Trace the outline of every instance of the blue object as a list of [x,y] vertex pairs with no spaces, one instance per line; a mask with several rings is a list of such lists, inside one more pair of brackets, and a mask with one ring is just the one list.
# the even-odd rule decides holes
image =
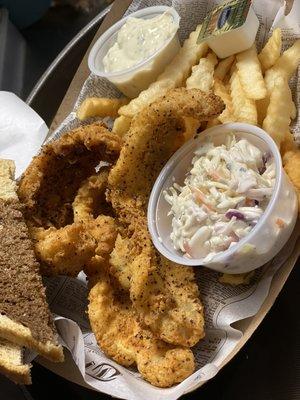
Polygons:
[[218,29],[221,29],[225,24],[229,18],[229,17],[231,13],[231,6],[227,7],[222,11],[217,23]]
[[51,4],[51,0],[0,0],[0,8],[2,7],[6,8],[9,12],[9,18],[13,24],[20,28],[25,28],[29,26],[40,19],[47,11]]

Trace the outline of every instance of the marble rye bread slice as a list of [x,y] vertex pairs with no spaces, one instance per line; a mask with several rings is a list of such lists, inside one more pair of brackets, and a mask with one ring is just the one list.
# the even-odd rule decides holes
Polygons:
[[0,338],[20,346],[24,346],[33,349],[46,358],[56,362],[63,361],[63,351],[57,340],[57,335],[46,298],[45,291],[39,271],[39,267],[22,213],[23,208],[16,194],[16,184],[13,179],[14,173],[14,163],[9,160],[0,160]]
[[23,351],[21,346],[15,344],[0,338],[0,373],[1,373],[13,381],[18,384],[31,384],[30,369],[31,365],[23,363]]

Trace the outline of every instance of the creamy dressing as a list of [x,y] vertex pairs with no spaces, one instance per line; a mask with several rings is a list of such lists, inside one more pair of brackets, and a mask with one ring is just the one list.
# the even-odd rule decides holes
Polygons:
[[251,231],[263,214],[271,198],[275,181],[275,161],[269,154],[265,154],[255,146],[245,139],[237,140],[233,134],[228,134],[226,145],[215,146],[210,141],[196,151],[192,163],[192,169],[185,179],[183,188],[176,183],[167,191],[164,191],[164,198],[172,206],[168,215],[172,215],[172,228],[171,239],[176,250],[180,250],[187,256],[193,258],[204,258],[204,261],[210,260],[213,256],[235,245]]
[[165,42],[171,38],[177,30],[178,26],[174,21],[172,15],[165,13],[156,17],[147,19],[129,17],[118,33],[116,42],[108,51],[103,60],[105,72],[114,72],[121,71],[136,65],[149,57],[162,47]]

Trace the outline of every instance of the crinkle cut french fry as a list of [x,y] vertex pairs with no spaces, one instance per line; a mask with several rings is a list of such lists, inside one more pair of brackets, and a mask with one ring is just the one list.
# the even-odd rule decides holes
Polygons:
[[290,112],[291,119],[295,119],[297,115],[297,109],[295,104],[292,99],[291,104],[291,114]]
[[238,274],[225,274],[227,273],[222,274],[219,278],[219,282],[223,284],[226,284],[234,286],[243,285],[248,285],[253,277],[255,273],[255,271],[250,271],[250,272]]
[[292,98],[291,97],[291,92],[288,83],[287,79],[280,77],[276,81],[270,97],[270,102],[267,111],[266,117],[263,122],[263,129],[266,130],[280,148],[281,143],[284,141],[286,133],[289,129],[289,125],[291,120],[290,115]]
[[230,94],[223,82],[216,78],[215,77],[214,86],[214,93],[220,97],[222,99],[226,106],[225,110],[219,115],[218,120],[223,123],[233,122],[236,121],[233,108],[232,101]]
[[201,26],[200,24],[196,30],[192,32],[170,64],[166,68],[156,81],[151,84],[148,89],[141,92],[137,98],[131,100],[129,104],[120,108],[119,113],[128,117],[132,117],[143,108],[154,101],[159,97],[165,94],[168,90],[182,85],[184,81],[190,73],[192,66],[196,64],[201,57],[204,56],[207,51],[208,47],[206,43],[197,44],[197,40]]
[[118,111],[120,107],[128,103],[128,100],[125,98],[109,98],[93,97],[89,97],[91,98],[86,98],[83,102],[79,107],[76,114],[78,119],[82,120],[86,119],[90,117],[115,117],[118,115]]
[[213,53],[208,53],[207,57],[201,58],[198,64],[192,67],[192,71],[191,75],[187,78],[186,83],[186,88],[189,89],[195,88],[207,92],[212,89],[213,84],[214,80],[214,68],[217,63],[217,56]]
[[[264,105],[268,105],[270,101],[270,95],[271,95],[277,80],[282,80],[282,79],[286,81],[289,79],[287,74],[280,68],[279,69],[275,69],[271,68],[271,69],[266,71],[265,80],[268,93],[265,99],[262,100],[262,101]],[[288,99],[289,103],[289,115],[291,119],[295,119],[297,114],[297,110],[295,105],[292,99],[291,89],[288,87],[289,92],[290,90],[290,95]]]
[[292,76],[296,70],[299,64],[300,60],[300,39],[299,39],[295,41],[295,42],[291,47],[287,49],[277,61],[272,68],[276,69],[280,69],[284,71],[285,77],[289,80]]
[[131,121],[133,119],[121,115],[117,118],[115,120],[113,125],[112,132],[122,137],[123,136],[127,133],[130,127]]
[[264,98],[256,101],[257,115],[258,125],[261,126],[266,116],[268,107],[270,100],[270,96],[268,95]]
[[271,36],[264,47],[261,51],[258,56],[258,58],[261,64],[262,70],[264,71],[272,67],[279,58],[280,56],[282,44],[282,35],[281,30],[280,28],[276,28],[273,32]]
[[[274,87],[277,81],[279,81],[283,80],[287,82],[290,77],[290,74],[286,73],[288,72],[281,68],[278,68],[274,66],[274,67],[269,70],[266,71],[265,78],[266,85],[268,93],[266,97],[265,102],[266,103],[270,101],[270,97],[274,89]],[[289,87],[285,89],[290,91],[290,96],[285,100],[289,102],[289,115],[291,119],[295,119],[297,112],[296,107],[292,99],[291,89]]]
[[292,76],[296,70],[299,64],[300,60],[300,39],[298,39],[290,48],[285,51],[277,61],[272,68],[268,69],[265,74],[265,81],[268,93],[270,94],[276,82],[277,78],[283,78],[289,80]]
[[[290,48],[286,50],[273,66],[265,72],[265,82],[267,90],[267,95],[265,99],[261,100],[258,104],[259,113],[263,116],[263,112],[266,107],[270,101],[270,97],[274,88],[276,82],[282,80],[288,81],[296,70],[298,65],[300,61],[300,39],[298,39]],[[284,89],[289,90],[290,94],[286,100],[290,103],[288,108],[286,104],[285,107],[286,111],[289,107],[289,116],[293,120],[296,116],[297,111],[294,102],[293,104],[290,88],[286,88]]]
[[268,107],[270,102],[270,95],[273,89],[276,78],[279,77],[279,78],[283,75],[277,72],[279,71],[274,71],[272,67],[271,69],[267,70],[264,77],[265,83],[267,89],[267,93],[265,97],[256,101],[258,114],[258,123],[261,127],[266,116]]
[[257,113],[255,101],[253,99],[249,99],[246,95],[240,81],[239,76],[236,70],[232,74],[230,80],[230,89],[233,108],[235,117],[237,122],[243,122],[255,125],[257,124]]
[[247,97],[250,99],[258,100],[263,98],[267,95],[267,91],[262,73],[261,67],[258,59],[256,50],[254,44],[251,48],[243,52],[237,54],[236,57],[237,60],[236,65],[240,79],[242,85]]
[[236,70],[236,59],[235,59],[230,68],[229,73],[227,76],[227,78],[229,74],[229,78],[227,82],[224,83],[228,84],[228,82],[229,82],[232,75]]
[[285,164],[285,163],[288,159],[289,155],[286,153],[293,151],[297,151],[297,147],[295,142],[293,134],[289,131],[288,130],[285,134],[284,139],[281,144],[280,150],[282,158],[283,164],[284,166]]
[[298,195],[298,211],[300,215],[300,149],[292,149],[294,150],[287,151],[283,156],[283,162],[285,171],[289,177]]
[[215,78],[221,80],[219,81],[223,81],[225,77],[229,71],[235,59],[235,58],[232,54],[232,56],[226,58],[220,61],[217,66],[215,70],[214,75]]

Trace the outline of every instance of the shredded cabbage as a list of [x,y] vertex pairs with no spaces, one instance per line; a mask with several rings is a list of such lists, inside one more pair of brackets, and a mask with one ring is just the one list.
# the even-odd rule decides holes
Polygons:
[[216,254],[235,245],[251,231],[263,214],[272,195],[275,181],[275,166],[274,159],[268,154],[264,153],[246,139],[237,139],[234,134],[228,134],[226,144],[215,146],[210,142],[205,144],[195,152],[190,173],[187,176],[182,187],[175,182],[164,194],[165,199],[171,206],[169,213],[172,217],[172,226],[171,239],[175,249],[180,250],[188,257],[210,259]]

